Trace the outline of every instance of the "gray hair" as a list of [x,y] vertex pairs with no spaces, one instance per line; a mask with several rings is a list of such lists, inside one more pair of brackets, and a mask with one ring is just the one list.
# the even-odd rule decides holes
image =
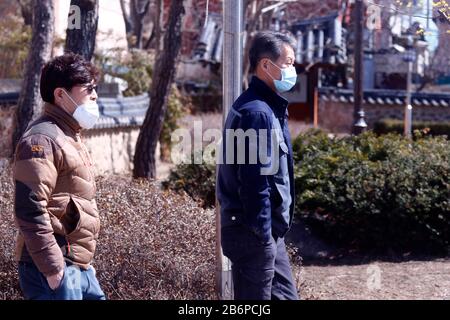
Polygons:
[[251,46],[249,52],[250,68],[249,72],[254,73],[258,63],[262,58],[268,58],[275,61],[280,57],[282,50],[283,45],[288,45],[295,50],[296,46],[296,41],[292,37],[287,34],[282,33],[278,32],[268,31],[263,31],[257,33],[254,38]]

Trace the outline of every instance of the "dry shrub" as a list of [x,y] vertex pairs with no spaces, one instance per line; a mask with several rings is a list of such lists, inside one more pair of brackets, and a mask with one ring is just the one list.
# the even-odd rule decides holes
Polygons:
[[20,290],[17,272],[17,266],[14,260],[14,240],[16,235],[17,229],[15,226],[13,216],[13,204],[14,198],[13,187],[10,170],[0,160],[0,300],[11,299],[21,299],[22,296]]
[[[214,216],[212,210],[207,211],[200,208],[188,197],[168,191],[162,191],[158,183],[118,176],[109,176],[97,178],[97,198],[102,224],[97,250],[94,263],[100,283],[109,299],[214,299]],[[17,299],[21,297],[17,276],[17,269],[13,259],[14,238],[16,229],[13,220],[13,188],[10,169],[5,169],[0,172],[0,208],[2,216],[0,238],[0,299]]]

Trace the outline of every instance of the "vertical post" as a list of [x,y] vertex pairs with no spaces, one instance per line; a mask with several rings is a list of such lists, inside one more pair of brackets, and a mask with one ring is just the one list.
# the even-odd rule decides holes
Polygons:
[[[410,138],[412,135],[412,103],[411,105],[412,79],[413,65],[415,58],[414,46],[414,42],[413,35],[409,34],[407,38],[407,52],[406,50],[407,58],[407,68],[408,66],[407,75],[407,83],[405,104],[404,123],[404,136]],[[409,26],[411,29],[412,23],[412,6],[410,6],[409,11]]]
[[[414,54],[411,47],[409,49],[408,58],[407,65],[408,63],[407,78],[407,84],[405,104],[404,127],[404,135],[410,138],[412,134],[412,105],[411,101],[412,89],[412,83],[413,61]],[[408,46],[412,46],[412,36],[408,36]]]
[[316,86],[314,89],[314,98],[313,102],[314,108],[313,120],[314,128],[317,129],[318,127],[318,111],[319,113],[318,106],[319,101],[318,94],[318,89]]
[[242,60],[243,38],[242,34],[243,16],[243,0],[229,0],[223,2],[224,43],[223,48],[223,122],[226,119],[229,109],[233,103],[242,92]]
[[[243,28],[243,0],[228,0],[223,2],[223,21],[224,25],[223,60],[223,125],[224,125],[230,108],[241,93],[242,89],[242,58],[243,38],[242,34]],[[233,288],[231,266],[231,262],[223,254],[221,246],[221,237],[220,208],[217,200],[216,203],[216,284],[219,300],[229,300],[233,299]]]
[[363,0],[355,0],[355,34],[354,57],[355,64],[354,69],[354,113],[353,134],[357,135],[363,132],[367,127],[367,125],[364,119],[365,114],[364,113],[362,103],[363,105],[363,60],[363,27],[364,7]]
[[306,62],[309,63],[313,63],[314,61],[315,48],[314,43],[314,33],[311,29],[307,31],[307,43]]
[[301,31],[297,31],[297,39],[296,58],[296,63],[301,64],[303,61],[303,34]]

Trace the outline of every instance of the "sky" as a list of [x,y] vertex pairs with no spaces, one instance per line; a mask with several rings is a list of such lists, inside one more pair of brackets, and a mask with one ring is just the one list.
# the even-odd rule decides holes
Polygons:
[[[415,18],[412,20],[420,22],[425,29],[426,30],[425,37],[426,39],[430,44],[429,50],[433,51],[435,50],[438,44],[438,31],[437,27],[434,22],[430,19],[429,23],[429,27],[427,30],[427,19],[421,18]],[[419,13],[419,15],[427,16],[427,1],[425,0],[423,1],[422,2],[422,13]],[[429,16],[432,17],[432,0],[429,1],[430,5],[430,9]]]

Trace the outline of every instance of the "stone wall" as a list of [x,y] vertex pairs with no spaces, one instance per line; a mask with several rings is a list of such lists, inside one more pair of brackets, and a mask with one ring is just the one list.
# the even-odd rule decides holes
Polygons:
[[[133,127],[120,127],[89,130],[82,133],[82,139],[91,154],[95,167],[96,174],[102,175],[110,173],[119,174],[129,174],[133,167],[133,159],[136,142],[139,134],[139,127],[135,126]],[[12,148],[11,148],[14,123],[13,119],[16,108],[15,106],[0,106],[0,159],[9,158],[12,154]],[[157,166],[159,162],[159,144],[157,150]]]
[[[318,118],[320,127],[335,133],[350,133],[353,125],[353,112],[354,108],[353,104],[340,102],[329,101],[325,101],[321,99],[319,103],[319,107]],[[400,105],[365,104],[364,107],[366,123],[368,124],[369,129],[373,129],[374,123],[384,118],[396,119],[403,120],[404,116],[404,106]],[[422,106],[413,107],[413,121],[425,121],[450,122],[450,107]]]
[[12,138],[14,130],[14,119],[16,110],[16,106],[0,105],[0,158],[10,157],[12,154]]
[[101,175],[110,173],[119,174],[125,174],[130,173],[133,168],[133,159],[135,147],[139,133],[139,127],[129,127],[127,128],[99,129],[87,131],[83,133],[82,139],[89,151],[94,162],[96,173]]

